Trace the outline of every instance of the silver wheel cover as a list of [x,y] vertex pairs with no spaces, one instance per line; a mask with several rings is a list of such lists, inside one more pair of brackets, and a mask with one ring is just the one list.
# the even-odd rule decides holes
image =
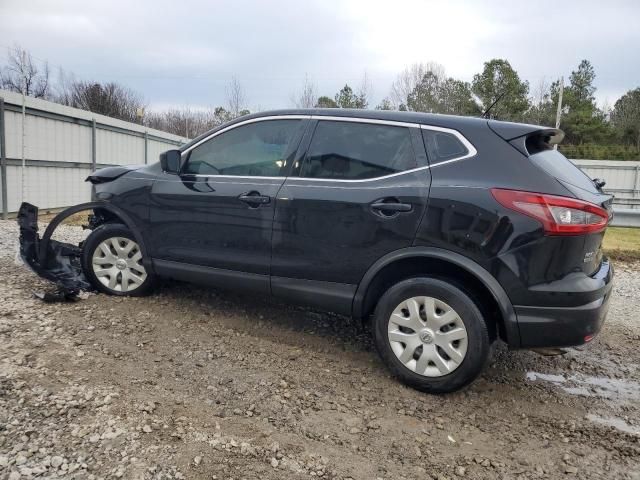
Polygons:
[[457,369],[463,361],[466,355],[468,343],[468,337],[466,329],[460,317],[455,310],[443,301],[430,297],[413,297],[404,301],[397,306],[390,317],[388,325],[388,340],[395,355],[406,368],[418,374],[428,377],[439,377],[450,373]]
[[138,245],[135,241],[124,237],[112,237],[101,242],[94,251],[92,258],[92,266],[93,272],[97,278],[105,287],[118,292],[132,292],[141,286],[147,278],[147,274],[142,262],[142,254]]

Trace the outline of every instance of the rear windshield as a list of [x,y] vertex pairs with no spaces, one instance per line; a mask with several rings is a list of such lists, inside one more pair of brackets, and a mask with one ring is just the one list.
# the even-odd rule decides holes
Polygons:
[[562,154],[556,150],[544,150],[529,157],[532,162],[554,177],[562,181],[584,190],[594,193],[599,193],[596,188],[591,178],[589,177]]

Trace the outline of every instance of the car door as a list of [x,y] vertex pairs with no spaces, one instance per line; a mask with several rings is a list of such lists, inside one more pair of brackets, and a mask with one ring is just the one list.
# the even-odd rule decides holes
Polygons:
[[339,312],[350,313],[352,300],[357,286],[367,269],[377,260],[389,252],[411,246],[428,201],[430,174],[423,142],[417,125],[342,117],[317,117],[310,126],[308,134],[294,163],[294,172],[284,183],[276,200],[273,240],[272,277],[271,286],[273,295],[313,304]]
[[272,227],[276,196],[284,181],[302,134],[305,121],[303,116],[254,118],[215,133],[183,152],[183,167],[179,175],[166,175],[152,185],[150,215],[151,249],[155,267],[159,274],[182,279],[229,286],[236,282],[245,287],[252,287],[268,293]]

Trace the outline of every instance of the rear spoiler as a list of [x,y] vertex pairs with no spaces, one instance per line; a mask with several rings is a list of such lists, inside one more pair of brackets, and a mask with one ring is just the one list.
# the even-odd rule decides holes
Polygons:
[[544,150],[549,150],[555,145],[560,143],[564,137],[564,132],[559,129],[533,125],[497,121],[493,120],[489,120],[488,125],[495,133],[513,146],[525,156],[529,156]]

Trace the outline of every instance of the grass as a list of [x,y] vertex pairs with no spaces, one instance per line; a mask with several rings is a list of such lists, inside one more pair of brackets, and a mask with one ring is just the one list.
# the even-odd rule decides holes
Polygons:
[[606,232],[604,239],[603,248],[607,255],[614,259],[618,260],[627,261],[640,260],[640,228],[609,227]]

